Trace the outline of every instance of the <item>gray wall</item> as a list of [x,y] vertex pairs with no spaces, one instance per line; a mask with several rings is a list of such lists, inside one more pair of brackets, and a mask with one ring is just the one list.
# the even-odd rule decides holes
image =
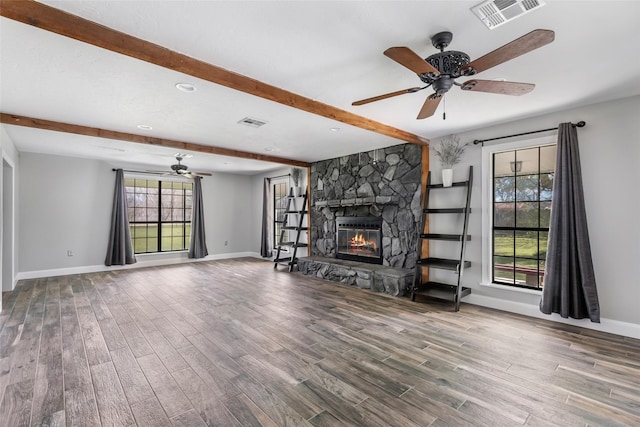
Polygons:
[[[586,120],[587,126],[578,130],[585,199],[593,259],[603,321],[618,321],[640,326],[640,311],[637,307],[640,296],[638,280],[640,253],[640,229],[637,219],[640,206],[637,187],[640,180],[640,128],[638,124],[638,112],[640,108],[640,95],[620,100],[552,113],[532,119],[522,120],[466,133],[459,134],[463,142],[555,127],[562,122]],[[468,246],[467,257],[474,266],[465,275],[464,284],[474,289],[467,301],[533,315],[540,313],[537,307],[540,296],[480,286],[482,254],[481,250],[482,216],[482,178],[489,171],[483,171],[481,166],[481,146],[470,146],[465,153],[461,165],[457,165],[454,174],[454,179],[463,179],[469,164],[474,166],[474,185],[472,199],[473,212],[470,219],[470,233],[474,239]],[[430,167],[433,175],[437,177],[441,169],[432,151]],[[437,250],[436,243],[432,243],[431,248]],[[434,223],[431,228],[435,232]]]
[[[19,214],[21,218],[19,229],[19,271],[23,273],[61,269],[102,266],[105,258],[114,186],[114,175],[111,165],[102,161],[29,153],[22,153],[20,163],[20,191]],[[251,243],[251,233],[249,225],[251,220],[250,177],[230,174],[216,174],[203,178],[203,195],[206,220],[207,245],[210,255],[244,252],[249,250]],[[173,258],[186,259],[186,254],[138,255],[138,261],[165,260]],[[68,250],[73,251],[73,256],[66,255]]]

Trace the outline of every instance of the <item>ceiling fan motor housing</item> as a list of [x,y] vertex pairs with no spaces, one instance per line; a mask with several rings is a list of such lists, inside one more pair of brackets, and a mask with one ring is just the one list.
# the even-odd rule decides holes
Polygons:
[[171,169],[178,174],[182,174],[186,172],[188,168],[186,165],[183,165],[179,163],[177,164],[171,165]]

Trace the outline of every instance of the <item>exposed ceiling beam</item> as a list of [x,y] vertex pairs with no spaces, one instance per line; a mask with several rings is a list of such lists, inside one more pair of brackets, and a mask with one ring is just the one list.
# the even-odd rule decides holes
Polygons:
[[303,167],[309,167],[311,163],[274,156],[265,155],[218,147],[153,137],[142,135],[121,132],[79,125],[46,120],[4,113],[0,113],[0,123],[40,129],[81,135],[116,140],[174,148],[181,150],[185,150],[240,158],[271,162],[288,165]]
[[153,43],[140,39],[46,5],[30,0],[0,0],[0,15],[8,18],[131,57],[215,83],[227,87],[298,109],[414,144],[423,145],[428,144],[428,139],[311,99],[179,53]]

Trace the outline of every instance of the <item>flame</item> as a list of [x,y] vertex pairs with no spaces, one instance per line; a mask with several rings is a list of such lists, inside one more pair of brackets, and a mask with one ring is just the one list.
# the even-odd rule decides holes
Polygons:
[[355,248],[366,248],[374,250],[372,251],[377,251],[377,246],[375,240],[371,240],[367,241],[363,234],[358,233],[350,239],[350,247]]

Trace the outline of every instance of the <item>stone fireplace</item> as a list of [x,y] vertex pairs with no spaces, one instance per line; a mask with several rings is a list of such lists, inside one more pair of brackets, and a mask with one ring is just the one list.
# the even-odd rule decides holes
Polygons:
[[386,266],[410,269],[415,267],[418,236],[421,212],[421,199],[422,147],[412,144],[403,144],[373,151],[355,154],[318,162],[311,164],[311,189],[310,236],[311,255],[336,259],[343,256],[339,252],[346,252],[340,248],[337,222],[347,217],[373,217],[379,224],[379,258],[376,262]]

